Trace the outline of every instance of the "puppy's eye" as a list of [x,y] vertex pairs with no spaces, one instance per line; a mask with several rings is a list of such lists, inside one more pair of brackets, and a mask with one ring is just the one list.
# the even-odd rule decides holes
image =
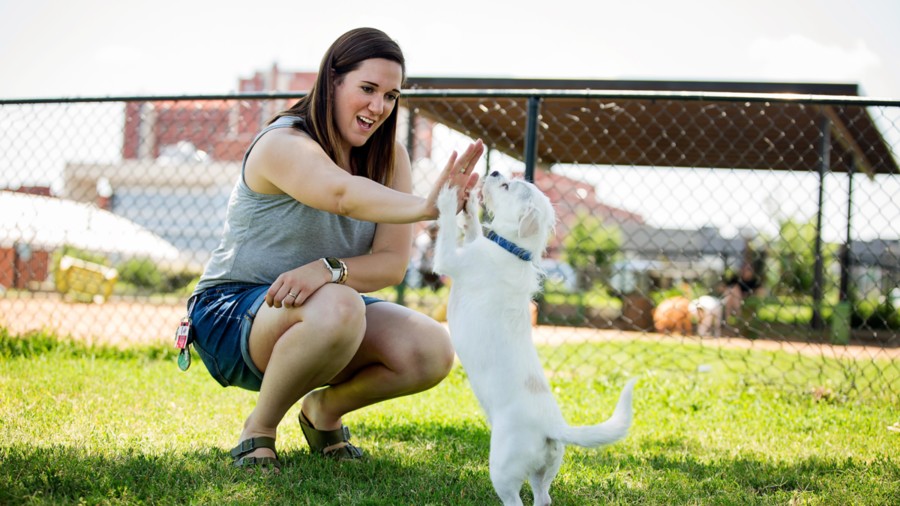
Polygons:
[[503,183],[500,185],[503,189],[507,189],[507,191],[509,187],[508,183]]

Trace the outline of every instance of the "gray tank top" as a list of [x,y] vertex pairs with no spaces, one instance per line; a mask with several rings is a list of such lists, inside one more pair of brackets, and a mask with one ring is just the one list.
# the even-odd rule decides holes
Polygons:
[[272,195],[257,193],[248,187],[244,179],[244,172],[250,151],[265,133],[276,128],[290,128],[300,118],[287,116],[280,118],[259,133],[244,154],[241,174],[230,195],[222,238],[207,264],[194,293],[198,293],[212,286],[234,282],[270,284],[283,273],[326,256],[342,258],[364,255],[371,251],[376,224],[337,215],[306,206],[288,195]]

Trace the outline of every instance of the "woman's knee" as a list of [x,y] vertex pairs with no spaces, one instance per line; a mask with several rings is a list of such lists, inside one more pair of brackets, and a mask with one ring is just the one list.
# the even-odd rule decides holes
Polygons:
[[448,332],[441,326],[437,325],[418,340],[412,351],[410,362],[416,370],[416,374],[425,384],[437,384],[447,376],[453,367],[455,354]]
[[363,300],[354,290],[344,287],[338,287],[338,290],[330,289],[326,293],[322,293],[321,299],[315,301],[315,305],[311,304],[304,317],[304,323],[327,335],[332,335],[337,340],[348,340],[353,342],[358,346],[364,336],[366,325],[366,309]]
[[258,313],[251,330],[248,344],[251,358],[259,370],[266,372],[272,354],[284,353],[290,350],[301,350],[305,353],[314,353],[324,356],[349,360],[357,351],[365,333],[366,324],[364,303],[358,293],[347,287],[340,287],[336,290],[323,287],[301,307],[286,309],[263,308]]

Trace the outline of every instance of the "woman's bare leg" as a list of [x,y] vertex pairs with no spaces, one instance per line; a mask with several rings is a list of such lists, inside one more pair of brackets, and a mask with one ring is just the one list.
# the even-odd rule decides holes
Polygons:
[[[305,395],[301,409],[318,430],[339,429],[344,414],[380,401],[420,392],[436,385],[448,374],[453,364],[454,352],[446,329],[429,317],[396,304],[380,303],[365,306],[358,293],[340,285],[326,285],[298,308],[280,309],[261,306],[254,322],[250,337],[250,351],[256,365],[265,374],[256,407],[245,422],[239,441],[258,436],[275,437],[278,425],[288,410]],[[248,455],[257,457],[274,456],[269,449],[260,449]],[[325,383],[331,386],[314,390]]]
[[356,354],[346,368],[329,381],[329,387],[313,391],[304,398],[301,410],[318,430],[331,430],[339,428],[344,414],[378,402],[423,391],[436,385],[447,376],[453,364],[454,352],[446,329],[429,317],[399,305],[387,303],[377,303],[367,306],[365,336]]
[[[353,290],[339,285],[324,285],[301,306],[294,308],[274,308],[263,305],[256,315],[249,338],[250,354],[257,367],[265,373],[256,406],[245,422],[239,441],[258,436],[276,437],[277,426],[291,407],[311,390],[326,383],[346,367],[357,352],[365,334],[366,322],[366,308],[359,294]],[[258,457],[274,456],[270,449],[260,449],[248,455]]]

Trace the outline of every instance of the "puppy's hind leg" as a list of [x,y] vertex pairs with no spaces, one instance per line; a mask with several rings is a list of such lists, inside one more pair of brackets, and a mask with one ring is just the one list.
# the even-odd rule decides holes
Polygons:
[[549,491],[552,483],[560,469],[565,448],[561,443],[555,441],[547,450],[547,458],[545,466],[532,474],[529,478],[530,483],[533,493],[535,506],[549,506],[551,502]]
[[504,506],[523,506],[523,502],[519,494],[522,485],[522,481],[512,477],[509,475],[501,472],[491,465],[491,479],[495,490]]
[[528,472],[526,467],[529,462],[528,456],[522,454],[517,441],[509,427],[501,422],[492,427],[490,450],[489,467],[491,480],[495,490],[504,506],[521,506],[523,503],[520,496],[521,489]]

